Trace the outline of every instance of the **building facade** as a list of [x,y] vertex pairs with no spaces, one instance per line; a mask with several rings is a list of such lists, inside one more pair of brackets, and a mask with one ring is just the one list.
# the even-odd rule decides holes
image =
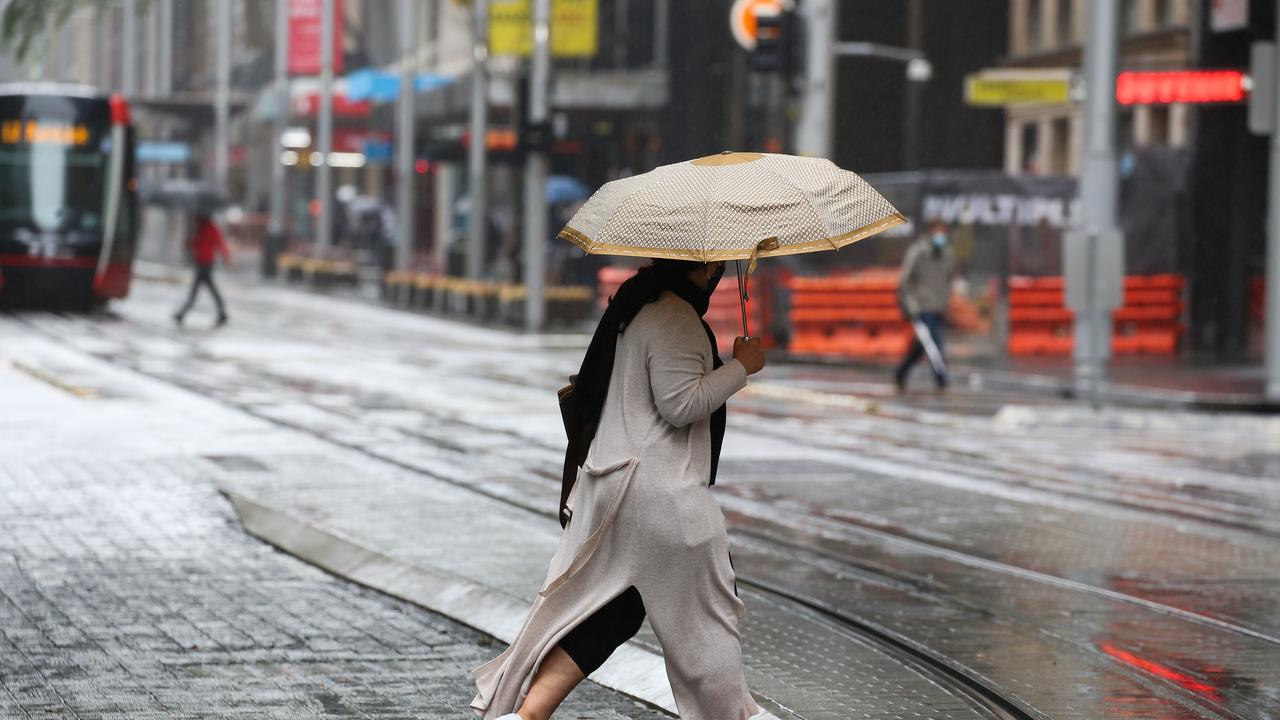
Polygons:
[[[1010,174],[1057,175],[1078,175],[1082,139],[1081,104],[1016,106],[1005,111],[1004,168]],[[1081,69],[1087,0],[1010,0],[1008,46],[1004,67],[1029,69],[1058,68]],[[1192,59],[1193,0],[1116,0],[1121,3],[1121,38],[1119,65],[1121,70],[1169,70],[1190,68]],[[1121,107],[1117,121],[1121,153],[1147,147],[1185,147],[1189,141],[1191,109],[1185,105]]]

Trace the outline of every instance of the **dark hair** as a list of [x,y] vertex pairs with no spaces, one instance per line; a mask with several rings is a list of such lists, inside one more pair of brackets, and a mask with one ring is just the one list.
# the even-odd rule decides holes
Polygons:
[[706,263],[696,261],[658,258],[652,260],[652,265],[654,272],[661,276],[675,275],[678,274],[687,277],[690,273],[703,267]]

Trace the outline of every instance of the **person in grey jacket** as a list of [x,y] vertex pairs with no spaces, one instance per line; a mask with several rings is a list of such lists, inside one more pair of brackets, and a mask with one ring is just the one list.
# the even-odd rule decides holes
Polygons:
[[[954,265],[954,255],[948,243],[947,225],[936,219],[930,222],[927,234],[917,240],[908,248],[903,262],[898,291],[902,310],[913,323],[918,321],[924,325],[941,358],[944,346],[943,326],[949,302],[950,280]],[[907,353],[895,371],[895,383],[900,392],[904,390],[909,372],[926,352],[920,338],[915,337]],[[933,369],[938,390],[947,388],[948,378],[944,366],[938,366]]]

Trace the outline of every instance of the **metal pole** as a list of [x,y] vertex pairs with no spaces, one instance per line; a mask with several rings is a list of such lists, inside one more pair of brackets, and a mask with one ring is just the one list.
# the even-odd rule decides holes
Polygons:
[[320,205],[316,235],[315,257],[322,258],[326,256],[332,243],[332,215],[331,168],[329,158],[332,147],[333,122],[332,109],[333,88],[334,13],[335,5],[334,0],[324,0],[321,38],[321,68],[320,72],[321,90],[319,102],[317,125],[317,151],[322,159],[316,169],[315,188],[316,198]]
[[121,90],[126,97],[132,98],[137,92],[136,80],[137,76],[137,13],[136,0],[124,0],[123,7],[122,50],[121,54],[122,72],[122,83]]
[[[1104,237],[1117,226],[1118,181],[1115,145],[1115,83],[1118,49],[1118,35],[1120,4],[1110,0],[1090,0],[1087,13],[1088,28],[1084,53],[1084,68],[1088,91],[1084,109],[1084,154],[1081,165],[1080,195],[1084,228],[1090,234]],[[1091,387],[1104,379],[1110,344],[1098,340],[1111,337],[1109,309],[1094,306],[1094,310],[1076,321],[1074,329],[1076,384]],[[1087,272],[1091,279],[1102,271],[1096,263],[1101,253],[1091,252]]]
[[[1266,263],[1265,331],[1264,347],[1265,398],[1280,402],[1280,50],[1274,54],[1278,65],[1272,77],[1277,86],[1272,95],[1272,100],[1277,106],[1272,113],[1273,126],[1270,137],[1270,158],[1268,236]],[[1280,43],[1280,13],[1277,17],[1277,42]]]
[[230,64],[231,60],[231,0],[219,0],[216,9],[216,55],[215,130],[215,187],[225,197],[228,193]]
[[[526,159],[524,185],[524,278],[526,287],[525,318],[526,331],[537,332],[543,328],[546,317],[546,252],[548,228],[548,217],[545,193],[548,170],[547,156],[544,145],[529,149]],[[548,114],[551,61],[550,30],[551,0],[533,0],[533,45],[528,110],[529,126],[544,130]]]
[[[1087,277],[1087,306],[1086,315],[1090,318],[1096,318],[1098,314],[1098,279],[1096,273],[1090,272]],[[1099,346],[1097,332],[1099,323],[1090,323],[1088,327],[1093,334],[1090,339],[1089,346],[1089,362],[1099,369],[1102,359],[1102,353]],[[1087,234],[1086,266],[1091,269],[1095,268],[1098,260],[1098,235],[1096,231],[1092,231]],[[1101,377],[1096,375],[1089,384],[1090,398],[1091,405],[1096,412],[1101,406],[1100,397]]]
[[[924,85],[927,79],[916,76],[916,66],[909,63],[905,74],[906,84],[906,93],[903,123],[903,170],[909,171],[918,169],[919,163],[920,112]],[[920,50],[922,46],[923,24],[921,0],[908,0],[907,11],[907,28],[906,47],[915,50]]]
[[655,6],[654,29],[654,50],[653,65],[658,68],[666,68],[669,61],[670,15],[670,0],[656,0]]
[[146,73],[143,82],[143,93],[153,96],[157,94],[159,72],[157,55],[159,46],[159,27],[160,11],[154,2],[149,7],[147,15],[147,22],[146,31],[147,35],[144,65]]
[[158,94],[168,95],[173,92],[172,75],[173,45],[172,44],[174,31],[173,14],[173,0],[160,0],[160,28],[159,37],[160,43],[158,65]]
[[800,11],[803,15],[807,40],[804,86],[795,138],[796,151],[801,155],[828,158],[832,155],[832,120],[834,97],[835,45],[838,8],[836,0],[806,0],[800,4]]
[[[416,15],[415,8],[418,0],[400,0],[399,34],[401,62],[399,95],[396,110],[396,175],[397,239],[395,268],[405,272],[411,267],[414,233],[414,199],[415,195],[414,148],[415,64],[411,59],[416,50]],[[400,302],[404,303],[408,301],[409,284],[400,284],[401,292]]]
[[489,0],[475,0],[472,5],[473,18],[473,49],[472,92],[470,112],[470,144],[468,152],[468,167],[469,213],[466,270],[467,277],[476,280],[480,279],[484,272],[484,258],[487,230],[487,156],[488,75],[487,70]]
[[455,233],[455,194],[457,182],[457,169],[454,163],[439,162],[434,164],[435,176],[433,187],[435,194],[434,216],[435,216],[433,272],[438,275],[447,274],[450,249]]
[[276,0],[275,17],[275,44],[274,53],[275,73],[274,84],[276,109],[270,145],[271,181],[269,196],[270,215],[268,224],[267,243],[263,258],[262,268],[264,277],[274,277],[276,273],[275,255],[283,248],[285,217],[286,167],[283,162],[281,139],[287,126],[288,115],[290,107],[287,68],[289,37],[288,0]]
[[[159,50],[156,94],[160,96],[168,96],[174,91],[172,67],[173,53],[174,17],[173,0],[159,0]],[[181,257],[181,244],[178,240],[178,222],[174,209],[165,209],[163,229],[164,249],[162,257],[169,263],[176,263]],[[172,138],[174,133],[172,123],[164,122],[161,135],[167,139]],[[174,170],[161,168],[156,170],[159,177],[172,177]]]

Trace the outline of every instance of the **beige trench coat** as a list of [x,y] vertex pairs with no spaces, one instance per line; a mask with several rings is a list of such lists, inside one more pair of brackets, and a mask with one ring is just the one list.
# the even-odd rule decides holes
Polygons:
[[739,629],[745,608],[736,595],[724,517],[708,486],[711,451],[709,415],[746,384],[746,369],[734,359],[714,371],[708,338],[694,309],[670,292],[643,308],[619,339],[609,390],[596,436],[568,502],[573,514],[550,564],[548,575],[515,642],[497,658],[474,671],[479,691],[471,706],[486,719],[517,711],[543,658],[565,634],[631,585],[637,588],[663,650],[667,671],[681,717],[687,720],[745,720],[759,712],[748,691],[742,672]]

